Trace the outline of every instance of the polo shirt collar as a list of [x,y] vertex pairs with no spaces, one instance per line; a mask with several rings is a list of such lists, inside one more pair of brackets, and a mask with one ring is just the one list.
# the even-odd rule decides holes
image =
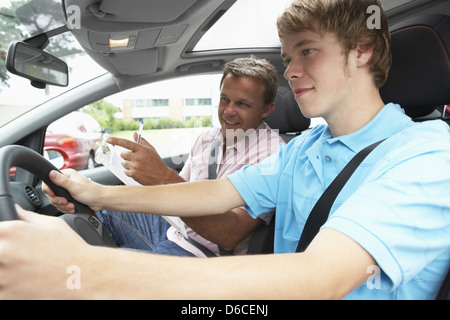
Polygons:
[[335,143],[338,141],[346,146],[355,153],[376,142],[394,135],[412,121],[403,111],[399,105],[390,103],[383,107],[377,115],[366,125],[364,127],[353,133],[332,139],[330,129],[328,127],[327,130],[328,138],[325,140],[330,144]]

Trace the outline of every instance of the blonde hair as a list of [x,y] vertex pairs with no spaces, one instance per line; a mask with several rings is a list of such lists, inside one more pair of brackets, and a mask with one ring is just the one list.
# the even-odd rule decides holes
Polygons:
[[278,86],[278,76],[275,67],[265,59],[258,58],[253,55],[249,57],[239,58],[225,64],[222,78],[220,84],[221,87],[226,76],[230,73],[237,77],[248,77],[256,80],[262,82],[265,88],[264,99],[264,104],[267,105],[273,102],[275,98]]
[[[379,0],[295,0],[278,19],[277,24],[278,32],[280,39],[289,34],[305,31],[307,30],[319,33],[327,32],[335,34],[343,47],[345,56],[348,57],[349,52],[357,47],[358,43],[364,40],[364,45],[373,49],[373,54],[369,63],[371,72],[373,73],[375,86],[379,88],[383,86],[387,80],[392,61],[390,49],[390,33],[386,15]],[[380,23],[378,27],[368,26],[369,15],[368,9],[372,6],[378,6],[380,15],[379,18]]]

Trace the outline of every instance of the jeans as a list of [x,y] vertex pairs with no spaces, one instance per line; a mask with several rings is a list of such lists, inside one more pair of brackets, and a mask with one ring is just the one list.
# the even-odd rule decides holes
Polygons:
[[194,256],[193,254],[185,250],[173,242],[167,239],[166,233],[170,225],[165,219],[158,215],[135,213],[120,212],[114,211],[104,210],[95,213],[102,222],[104,226],[109,232],[117,247],[132,249],[153,253],[181,256]]

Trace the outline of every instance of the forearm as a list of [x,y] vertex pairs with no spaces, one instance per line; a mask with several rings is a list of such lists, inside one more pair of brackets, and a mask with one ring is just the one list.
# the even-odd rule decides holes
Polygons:
[[[366,268],[376,264],[373,258],[352,239],[336,231],[329,229],[322,229],[304,253],[290,253],[286,254],[238,256],[204,259],[155,255],[122,250],[95,248],[99,252],[93,255],[98,260],[95,266],[99,271],[94,279],[93,291],[103,290],[106,295],[100,298],[159,299],[340,299],[365,282],[369,276]],[[118,276],[126,271],[127,277]],[[336,248],[347,248],[340,251]]]
[[[104,251],[96,256],[100,265],[104,264],[103,271],[92,279],[92,292],[85,292],[89,298],[91,293],[95,294],[94,298],[105,299],[191,299],[295,299],[330,298],[322,295],[321,284],[316,282],[322,278],[317,269],[307,268],[307,259],[302,259],[302,254],[293,254],[227,257],[204,259],[144,254],[122,250],[115,253],[114,257],[110,254],[103,256]],[[127,277],[120,276],[123,270],[127,270]]]
[[165,165],[158,168],[150,168],[151,171],[145,170],[147,171],[142,171],[135,173],[129,175],[143,185],[159,185],[166,184],[181,183],[186,181],[176,172],[172,169],[165,166]]
[[203,216],[207,215],[220,214],[236,207],[244,205],[244,202],[234,187],[228,179],[222,179],[218,180],[211,180],[188,183],[181,183],[157,186],[122,187],[110,186],[103,186],[99,198],[97,207],[104,209],[132,212],[137,212],[176,216]]
[[226,250],[232,250],[256,229],[264,223],[261,219],[254,219],[244,210],[240,208],[235,208],[223,214],[211,216],[197,217],[185,217],[181,219],[198,234],[212,242],[217,244]]
[[[97,251],[94,255],[96,262],[88,269],[90,273],[94,269],[103,269],[96,276],[91,278],[86,273],[83,284],[86,290],[83,292],[84,298],[93,299],[271,299],[308,298],[300,294],[302,290],[295,290],[292,278],[286,276],[286,272],[279,272],[296,257],[291,255],[249,256],[204,259],[144,254],[126,250],[119,250],[99,248],[92,248]],[[127,277],[120,276],[125,269],[127,273]]]
[[377,263],[358,243],[345,235],[331,229],[323,228],[304,253],[238,256],[205,259],[169,256],[87,245],[62,219],[40,215],[17,208],[21,221],[8,221],[0,223],[0,296],[6,299],[201,299],[256,299],[341,298],[368,279],[367,268]]

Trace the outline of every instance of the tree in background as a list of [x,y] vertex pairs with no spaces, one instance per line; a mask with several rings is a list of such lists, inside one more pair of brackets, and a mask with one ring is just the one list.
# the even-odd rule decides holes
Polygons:
[[112,131],[118,131],[123,130],[123,121],[114,117],[114,114],[122,110],[111,103],[110,103],[102,99],[95,102],[83,108],[82,111],[89,114],[97,120],[103,128],[108,129]]
[[[128,121],[124,121],[115,117],[115,114],[121,112],[121,109],[113,104],[101,99],[83,108],[81,111],[89,114],[93,117],[100,123],[102,127],[111,131],[136,130],[138,129],[140,120],[136,119]],[[211,127],[211,119],[208,115],[204,117],[194,117],[185,122],[179,120],[168,118],[161,118],[157,120],[150,118],[144,120],[144,129],[147,130],[162,129],[183,128],[206,127]]]

